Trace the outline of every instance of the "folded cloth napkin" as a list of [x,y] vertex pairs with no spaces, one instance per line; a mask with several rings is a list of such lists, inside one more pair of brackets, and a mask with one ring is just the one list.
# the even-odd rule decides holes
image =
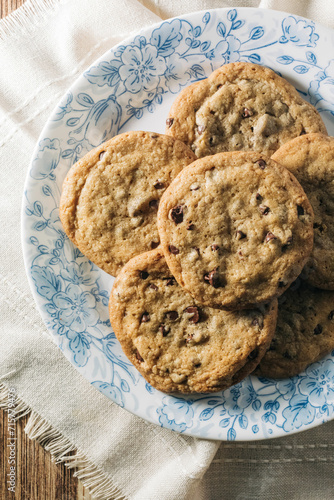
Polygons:
[[52,341],[36,309],[25,274],[20,241],[20,210],[25,177],[35,144],[42,128],[59,99],[82,71],[107,50],[126,37],[142,28],[172,16],[209,8],[239,6],[274,8],[306,16],[334,28],[334,6],[331,1],[271,0],[226,1],[214,0],[28,0],[21,8],[0,23],[0,188],[1,218],[0,271],[1,306],[0,343],[0,405],[5,409],[15,389],[17,417],[31,411],[26,431],[30,438],[39,440],[59,460],[77,469],[76,474],[97,498],[106,499],[124,498],[133,500],[226,499],[332,499],[333,423],[291,437],[253,443],[222,443],[189,437],[152,425],[120,408],[88,384],[69,363]]

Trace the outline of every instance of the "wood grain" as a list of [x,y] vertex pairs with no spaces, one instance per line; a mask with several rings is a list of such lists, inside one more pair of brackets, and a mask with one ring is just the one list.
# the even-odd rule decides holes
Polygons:
[[[10,472],[10,448],[11,438],[8,426],[8,413],[0,409],[0,500],[93,500],[80,481],[73,477],[73,470],[69,470],[63,465],[52,462],[51,457],[40,444],[27,438],[24,429],[28,420],[28,416],[24,417],[15,423],[15,493],[9,492],[7,480]],[[2,18],[14,11],[23,4],[25,0],[0,0],[0,17]]]

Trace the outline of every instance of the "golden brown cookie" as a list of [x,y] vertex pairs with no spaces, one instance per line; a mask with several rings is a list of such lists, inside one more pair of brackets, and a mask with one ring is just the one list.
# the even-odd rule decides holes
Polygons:
[[116,276],[123,265],[135,255],[159,246],[159,238],[156,223],[157,210],[160,198],[175,176],[187,165],[197,159],[190,149],[181,142],[171,137],[151,132],[135,131],[116,136],[87,154],[71,168],[64,182],[60,205],[60,218],[68,236],[88,258],[109,274]]
[[334,213],[334,138],[315,133],[301,136],[283,145],[271,158],[290,170],[301,184],[312,206],[314,213],[314,248],[304,270],[303,275],[311,285],[324,289],[334,290],[334,225],[333,221]]
[[274,338],[268,351],[262,360],[255,373],[262,376],[273,378],[284,378],[294,376],[304,370],[307,366],[323,357],[334,349],[334,292],[317,289],[298,279],[284,294],[279,300],[277,325]]
[[199,158],[225,151],[250,150],[271,154],[287,141],[304,133],[317,132],[327,133],[324,123],[316,109],[301,98],[295,88],[284,79],[268,68],[250,63],[238,62],[225,65],[213,72],[207,79],[194,83],[183,90],[174,102],[168,116],[166,124],[166,133],[181,140],[191,148]]
[[298,276],[311,252],[313,244],[313,210],[301,186],[289,171],[264,155],[252,152],[229,152],[199,159],[180,173],[163,195],[158,212],[158,227],[162,248],[168,265],[177,280],[198,302],[208,306],[234,310],[254,307],[258,304],[267,302],[282,294]]
[[195,302],[193,298],[179,286],[171,274],[160,249],[152,251],[138,256],[129,261],[117,277],[112,290],[109,303],[110,321],[125,354],[139,371],[151,385],[164,392],[214,392],[225,389],[241,380],[255,368],[269,346],[275,329],[277,310],[277,301],[259,308],[245,311],[227,312],[202,306]]

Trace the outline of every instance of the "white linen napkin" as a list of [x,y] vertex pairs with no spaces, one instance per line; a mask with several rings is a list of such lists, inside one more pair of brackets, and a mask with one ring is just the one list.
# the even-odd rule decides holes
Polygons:
[[[113,45],[142,28],[172,16],[209,8],[239,6],[272,8],[302,15],[334,28],[334,6],[331,0],[304,1],[296,0],[231,1],[207,0],[28,0],[21,8],[0,23],[0,203],[1,209],[0,242],[0,301],[1,307],[0,330],[0,405],[6,409],[11,389],[15,389],[17,416],[32,410],[26,431],[31,438],[40,440],[57,460],[77,468],[77,474],[97,498],[140,500],[274,499],[278,498],[329,499],[333,486],[330,471],[326,466],[333,464],[331,434],[334,428],[331,423],[306,433],[268,442],[223,444],[189,437],[152,425],[120,408],[88,384],[68,362],[52,341],[36,309],[24,270],[20,239],[20,213],[24,182],[32,152],[42,128],[59,99],[82,71]],[[280,484],[278,491],[273,490],[274,480],[286,482],[287,490]]]

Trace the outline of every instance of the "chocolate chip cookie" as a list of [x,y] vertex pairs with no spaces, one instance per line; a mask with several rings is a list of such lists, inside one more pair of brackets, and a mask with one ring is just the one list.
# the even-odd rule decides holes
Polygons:
[[196,301],[207,306],[233,310],[248,308],[267,302],[282,294],[300,273],[311,252],[313,244],[313,210],[301,186],[289,171],[264,155],[252,152],[229,152],[199,159],[181,172],[166,191],[161,199],[158,214],[158,227],[163,251],[168,265],[179,284],[192,294]]
[[93,150],[76,163],[70,170],[64,182],[60,205],[60,217],[65,230],[69,237],[87,257],[108,273],[115,276],[126,262],[135,255],[157,247],[160,243],[156,223],[157,210],[160,198],[175,176],[187,165],[197,159],[191,150],[181,142],[171,137],[151,132],[136,131],[122,134],[115,137]]
[[270,69],[249,63],[238,62],[225,65],[215,71],[206,79],[188,86],[179,95],[173,104],[166,122],[166,133],[181,140],[191,148],[199,158],[224,151],[251,150],[271,154],[287,141],[304,133],[317,132],[327,133],[324,123],[315,108],[301,98],[294,87]]
[[299,279],[289,288],[279,300],[278,315],[276,331],[270,347],[262,360],[255,373],[262,376],[273,378],[284,378],[296,375],[305,369],[310,364],[320,359],[334,349],[334,292],[317,289]]
[[272,157],[276,161],[290,170],[301,184],[312,206],[314,213],[314,247],[303,273],[309,283],[314,286],[325,289],[334,290],[334,226],[333,222],[334,210],[334,138],[318,134],[307,134],[290,141],[281,147]]
[[195,302],[191,295],[178,285],[167,266],[160,248],[133,258],[127,263],[116,279],[110,297],[109,307],[111,324],[125,354],[139,371],[151,385],[164,392],[213,392],[225,389],[243,379],[256,367],[269,345],[275,330],[277,310],[277,299],[268,305],[245,311],[227,312],[202,306]]

